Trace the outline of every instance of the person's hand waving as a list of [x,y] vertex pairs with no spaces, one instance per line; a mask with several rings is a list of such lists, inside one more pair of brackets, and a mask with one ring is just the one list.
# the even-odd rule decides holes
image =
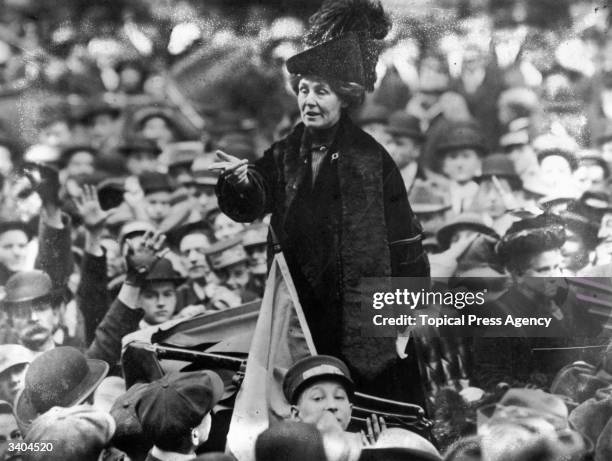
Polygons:
[[240,159],[217,149],[216,154],[219,161],[215,161],[209,168],[209,170],[220,170],[223,177],[231,184],[235,186],[239,185],[244,186],[248,185],[249,181],[247,173],[248,169],[248,161],[245,159]]
[[84,225],[87,230],[91,232],[101,231],[108,216],[108,212],[103,211],[100,205],[96,188],[90,185],[84,185],[79,196],[76,197],[74,201],[77,209],[83,220]]

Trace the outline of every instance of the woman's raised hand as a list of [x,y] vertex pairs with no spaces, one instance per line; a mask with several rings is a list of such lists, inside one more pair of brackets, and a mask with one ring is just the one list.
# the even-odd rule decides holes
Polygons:
[[233,185],[247,185],[249,181],[247,173],[248,167],[248,161],[245,159],[240,159],[217,149],[216,154],[219,160],[214,162],[209,168],[209,170],[221,170],[222,174],[229,183]]

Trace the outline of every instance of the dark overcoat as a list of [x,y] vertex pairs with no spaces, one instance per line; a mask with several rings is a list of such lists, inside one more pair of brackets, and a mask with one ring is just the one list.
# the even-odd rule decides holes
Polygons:
[[394,162],[382,146],[343,115],[322,167],[313,184],[310,153],[303,124],[299,123],[287,137],[273,144],[256,163],[248,168],[249,186],[235,187],[221,177],[217,185],[220,209],[237,222],[250,222],[271,212],[271,224],[275,238],[286,258],[318,352],[336,355],[345,359],[354,372],[371,376],[387,367],[396,357],[392,338],[370,338],[361,336],[360,313],[361,277],[410,276],[429,277],[429,264],[420,242],[421,227],[410,207],[402,178]]

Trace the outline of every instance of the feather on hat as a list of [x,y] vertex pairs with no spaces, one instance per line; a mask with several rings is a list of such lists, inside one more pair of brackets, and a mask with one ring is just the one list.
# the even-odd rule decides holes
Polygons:
[[[311,48],[303,53],[306,53],[329,42],[341,39],[354,33],[359,46],[363,71],[363,81],[357,83],[362,83],[367,91],[372,91],[376,80],[376,66],[382,47],[381,41],[385,38],[391,27],[391,21],[388,15],[384,11],[380,1],[366,0],[325,0],[317,12],[310,17],[310,27],[304,39],[306,45]],[[290,64],[288,61],[288,67],[291,72]]]

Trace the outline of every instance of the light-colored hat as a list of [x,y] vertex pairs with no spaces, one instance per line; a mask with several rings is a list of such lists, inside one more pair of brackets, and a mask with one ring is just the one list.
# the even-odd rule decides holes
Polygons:
[[5,344],[0,346],[0,374],[17,365],[26,364],[31,363],[34,358],[34,354],[30,350],[23,346],[15,344]]

